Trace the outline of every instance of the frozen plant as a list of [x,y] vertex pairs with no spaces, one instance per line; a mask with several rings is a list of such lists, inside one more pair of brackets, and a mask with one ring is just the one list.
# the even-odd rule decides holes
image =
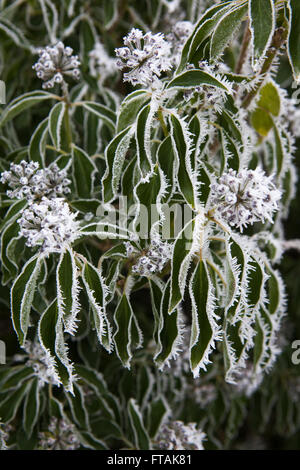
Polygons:
[[138,257],[137,260],[132,267],[132,272],[144,276],[150,276],[156,273],[161,272],[170,259],[171,255],[171,246],[168,242],[163,242],[159,237],[153,238],[149,247],[141,253],[132,245],[128,242],[125,242],[127,256],[131,256],[137,253]]
[[31,342],[27,341],[28,342],[24,345],[24,349],[28,356],[27,357],[26,365],[32,367],[36,376],[38,377],[40,387],[46,384],[60,385],[60,381],[57,375],[55,368],[54,362],[52,356],[43,349],[38,341]]
[[157,446],[159,449],[166,450],[204,450],[203,441],[205,441],[206,435],[200,430],[196,428],[196,423],[191,423],[185,424],[181,421],[173,421],[163,425],[156,440]]
[[238,172],[231,169],[222,175],[217,182],[211,185],[211,202],[212,206],[216,205],[216,210],[219,216],[231,225],[237,227],[242,231],[244,227],[258,221],[263,222],[268,221],[272,223],[273,213],[278,210],[278,202],[281,197],[281,191],[275,187],[272,176],[266,176],[264,171],[260,167],[253,170],[243,169]]
[[48,199],[44,197],[40,203],[34,203],[23,211],[21,217],[18,221],[20,228],[19,235],[26,238],[26,245],[30,247],[40,247],[41,251],[45,253],[56,252],[62,252],[78,237],[79,223],[76,219],[77,214],[71,212],[68,204],[61,198]]
[[171,46],[164,38],[162,33],[153,34],[151,31],[144,34],[141,30],[133,28],[130,32],[124,39],[125,47],[118,48],[115,50],[117,58],[117,65],[121,71],[127,71],[124,75],[124,81],[128,81],[134,85],[141,85],[147,87],[153,84],[162,73],[171,69],[172,65],[170,57],[170,50]]
[[63,84],[65,77],[70,77],[76,80],[78,80],[80,76],[80,69],[79,71],[80,62],[77,55],[72,55],[73,51],[72,47],[65,47],[63,43],[60,41],[52,46],[46,46],[46,48],[40,48],[36,51],[39,55],[39,60],[33,65],[33,69],[37,72],[37,77],[43,80],[43,88],[46,89],[53,88],[55,84]]
[[102,43],[97,42],[94,48],[89,53],[89,67],[91,76],[97,78],[101,84],[109,77],[115,75],[118,70],[116,63],[116,59],[109,56],[104,47]]
[[4,184],[7,184],[12,189],[7,191],[7,195],[11,198],[22,199],[24,198],[30,201],[41,199],[42,197],[53,198],[67,194],[70,192],[69,186],[71,182],[67,177],[67,170],[65,169],[61,170],[56,163],[51,164],[50,166],[44,169],[39,169],[39,164],[36,162],[27,162],[23,160],[18,164],[11,163],[10,167],[10,171],[5,171],[2,173],[0,181]]
[[194,25],[189,21],[178,21],[172,28],[172,32],[168,35],[168,39],[172,45],[172,49],[171,58],[175,67],[178,65],[180,60],[182,50],[185,43],[188,38],[194,29]]
[[39,447],[43,450],[77,450],[80,446],[80,442],[75,432],[75,428],[73,424],[68,422],[64,419],[60,419],[52,417],[47,431],[43,431],[39,433]]

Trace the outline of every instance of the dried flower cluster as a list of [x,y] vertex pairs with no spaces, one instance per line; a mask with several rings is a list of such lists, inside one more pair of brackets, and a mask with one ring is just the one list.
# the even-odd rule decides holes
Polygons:
[[206,434],[196,428],[196,423],[189,423],[186,425],[181,421],[173,421],[173,422],[165,424],[162,428],[157,439],[157,444],[159,449],[166,450],[203,450],[203,441],[205,440]]
[[135,263],[132,268],[132,272],[146,277],[162,271],[166,264],[170,260],[171,254],[171,245],[165,242],[158,238],[152,240],[150,245],[148,249],[144,251],[142,255],[140,253],[130,242],[125,242],[126,249],[128,257],[138,255],[137,261]]
[[162,73],[171,69],[172,65],[170,57],[170,44],[164,39],[164,35],[161,33],[154,34],[148,31],[145,35],[140,29],[132,29],[130,33],[124,38],[125,47],[117,48],[115,52],[118,59],[117,66],[122,70],[128,70],[124,75],[124,81],[128,81],[135,85],[139,84],[147,87],[155,81]]
[[30,247],[40,247],[41,251],[46,253],[51,252],[61,252],[75,240],[78,236],[79,222],[75,220],[77,214],[71,212],[68,204],[61,198],[48,199],[43,197],[40,203],[34,203],[23,211],[21,217],[18,221],[20,228],[20,235],[26,238],[26,245]]
[[68,422],[63,419],[59,419],[52,417],[47,431],[40,432],[39,435],[40,440],[39,445],[42,450],[77,450],[80,446],[80,442],[78,438],[75,433],[75,428],[73,424]]
[[104,47],[102,43],[97,42],[93,50],[89,54],[89,67],[91,75],[92,76],[97,78],[101,84],[109,77],[115,75],[118,70],[116,63],[116,59],[109,56]]
[[76,80],[78,80],[80,76],[80,69],[79,71],[80,62],[77,55],[72,55],[73,51],[72,47],[65,47],[63,43],[60,40],[57,44],[38,49],[39,59],[36,64],[34,64],[33,68],[36,72],[38,77],[43,80],[43,88],[46,89],[53,88],[55,84],[62,84],[64,81],[64,77],[71,77]]
[[66,169],[60,170],[57,164],[55,163],[44,169],[39,169],[39,164],[36,162],[27,162],[23,160],[18,164],[10,164],[10,171],[4,171],[1,176],[0,180],[3,184],[7,184],[12,189],[7,191],[7,195],[11,198],[23,199],[24,198],[30,201],[34,201],[43,197],[54,198],[71,192],[69,186],[71,182],[67,177],[67,173]]
[[271,176],[266,176],[262,169],[258,168],[254,170],[244,169],[238,172],[231,169],[220,177],[219,182],[211,184],[211,204],[217,206],[217,211],[220,217],[233,226],[237,226],[241,230],[248,225],[259,221],[263,222],[267,221],[272,222],[273,213],[278,210],[278,202],[281,197],[281,192],[275,187]]

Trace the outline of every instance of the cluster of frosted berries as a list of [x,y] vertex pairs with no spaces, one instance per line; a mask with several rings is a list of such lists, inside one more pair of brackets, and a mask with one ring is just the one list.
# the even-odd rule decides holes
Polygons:
[[74,425],[65,421],[65,420],[52,417],[47,431],[39,433],[39,447],[44,450],[77,450],[80,446],[80,442],[74,431],[75,429]]
[[38,78],[43,79],[43,88],[46,89],[53,88],[55,84],[62,84],[65,76],[71,77],[76,80],[78,80],[80,76],[80,69],[79,71],[80,62],[77,55],[72,55],[73,49],[69,47],[65,47],[61,41],[52,46],[48,46],[45,48],[40,48],[36,51],[39,55],[39,59],[33,67],[37,74]]
[[214,385],[207,383],[209,384],[196,385],[196,384],[192,386],[192,390],[191,390],[194,401],[201,407],[199,408],[205,408],[211,403],[215,401],[217,397],[217,393],[216,389]]
[[26,238],[26,246],[33,247],[39,246],[42,252],[61,252],[78,237],[79,222],[75,220],[77,214],[71,212],[68,204],[61,198],[47,199],[49,198],[42,198],[41,202],[32,204],[22,212],[21,217],[18,221],[20,228],[19,235]]
[[211,200],[212,204],[217,206],[217,210],[220,216],[232,226],[236,226],[241,230],[249,224],[260,221],[263,222],[267,221],[272,222],[273,213],[278,210],[278,202],[281,197],[281,193],[274,185],[271,177],[266,176],[262,169],[258,168],[254,170],[243,169],[239,173],[231,169],[220,177],[219,182],[211,184]]
[[116,59],[110,57],[107,53],[103,45],[100,42],[96,43],[94,48],[89,54],[89,65],[91,76],[98,78],[101,83],[102,83],[110,76],[114,75],[118,69],[116,63]]
[[156,440],[158,448],[164,450],[204,450],[203,443],[206,437],[204,433],[196,428],[196,423],[189,423],[186,425],[181,421],[174,421],[163,426]]
[[45,352],[41,346],[38,342],[26,342],[24,349],[28,355],[27,358],[26,366],[32,367],[34,374],[38,377],[39,385],[41,386],[47,383],[50,383],[54,385],[59,385],[60,383],[55,367],[54,361],[50,354]]
[[148,277],[154,274],[162,271],[166,264],[171,258],[171,246],[167,242],[163,242],[160,238],[156,238],[151,241],[149,248],[142,253],[142,254],[128,242],[125,242],[126,249],[128,257],[138,256],[136,263],[133,265],[132,270],[133,273]]
[[10,171],[5,171],[2,173],[0,181],[4,184],[7,184],[12,189],[7,191],[7,195],[11,198],[23,199],[24,198],[30,201],[40,199],[45,196],[52,198],[71,192],[69,186],[71,182],[67,177],[67,173],[66,170],[60,170],[56,163],[44,169],[39,169],[39,164],[36,162],[27,162],[23,160],[18,164],[11,163],[10,167]]
[[115,50],[117,58],[117,65],[120,70],[128,70],[124,75],[124,81],[130,82],[134,85],[142,85],[147,87],[155,82],[162,73],[169,70],[172,66],[172,62],[170,58],[171,45],[165,40],[162,33],[154,34],[150,32],[144,34],[141,30],[133,28],[129,34],[124,39],[125,47],[119,48]]

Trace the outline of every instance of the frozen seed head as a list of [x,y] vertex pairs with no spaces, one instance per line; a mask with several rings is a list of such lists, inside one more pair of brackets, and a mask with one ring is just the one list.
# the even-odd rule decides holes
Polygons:
[[91,75],[99,79],[100,83],[102,83],[109,77],[116,74],[118,70],[116,63],[116,59],[109,56],[106,51],[103,45],[100,42],[96,43],[94,48],[89,54],[89,67]]
[[64,81],[64,77],[70,77],[76,80],[78,80],[80,76],[80,69],[79,71],[80,62],[77,55],[72,55],[73,49],[69,47],[65,47],[61,41],[57,43],[57,44],[38,49],[39,59],[33,67],[36,72],[38,77],[44,81],[43,86],[44,89],[53,88],[56,83],[60,84]]
[[206,434],[196,428],[196,423],[189,423],[186,425],[181,421],[174,421],[163,426],[156,440],[158,448],[164,450],[204,450],[203,443],[204,439],[205,441]]
[[171,58],[173,66],[177,66],[179,64],[182,50],[186,41],[192,32],[194,27],[190,21],[179,21],[173,25],[171,33],[167,37],[171,44],[172,50]]
[[25,198],[29,201],[40,199],[44,196],[51,198],[66,194],[70,192],[69,186],[71,182],[67,177],[67,173],[66,170],[60,170],[56,163],[54,163],[47,168],[43,169],[39,169],[39,164],[36,162],[27,162],[23,160],[18,164],[11,163],[10,167],[10,171],[5,171],[2,173],[0,181],[4,184],[7,184],[12,189],[7,191],[7,195],[11,198],[21,199]]
[[172,62],[170,58],[171,46],[164,38],[162,33],[154,34],[150,32],[144,34],[141,30],[133,28],[129,34],[124,39],[125,47],[119,48],[115,50],[117,58],[117,67],[121,70],[127,71],[124,75],[124,81],[128,81],[135,85],[149,86],[155,82],[162,72],[167,71],[172,67]]
[[132,270],[133,273],[148,277],[158,272],[161,272],[171,257],[171,246],[167,242],[163,242],[160,238],[156,238],[151,241],[149,248],[142,253],[142,254],[128,242],[125,243],[126,248],[128,257],[133,256],[137,256],[137,262],[133,265]]
[[48,253],[53,252],[60,252],[67,248],[79,235],[79,222],[75,220],[77,214],[71,212],[69,206],[63,199],[59,198],[52,199],[42,198],[41,202],[31,204],[28,209],[23,210],[21,217],[18,221],[20,228],[19,235],[27,238],[26,245],[30,247],[34,247],[39,246],[42,252]]
[[39,434],[39,447],[44,450],[74,450],[80,448],[80,442],[78,438],[75,433],[75,426],[71,423],[68,422],[63,419],[57,419],[56,417],[52,417],[47,431],[41,432]]
[[281,197],[281,192],[277,189],[272,181],[272,176],[268,177],[260,167],[254,170],[243,169],[239,173],[231,169],[220,177],[218,182],[211,185],[211,197],[212,204],[216,206],[218,214],[232,226],[236,226],[241,230],[248,225],[259,221],[263,222],[268,221],[272,223],[273,213],[278,210],[278,202]]

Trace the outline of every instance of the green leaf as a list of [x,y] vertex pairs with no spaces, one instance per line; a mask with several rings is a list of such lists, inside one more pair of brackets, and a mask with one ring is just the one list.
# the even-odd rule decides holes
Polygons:
[[234,35],[236,31],[240,26],[243,19],[247,11],[248,5],[243,5],[231,10],[220,19],[212,35],[210,47],[210,58],[215,61],[223,52],[226,47]]
[[144,90],[138,90],[131,93],[127,96],[125,98],[122,102],[118,115],[117,124],[117,132],[119,133],[129,126],[133,124],[136,120],[138,114],[140,110],[146,103],[150,99],[150,95],[148,91]]
[[174,154],[176,155],[178,167],[177,174],[179,186],[182,193],[187,203],[193,208],[195,203],[194,199],[195,179],[190,160],[192,148],[191,146],[191,142],[186,124],[182,119],[171,113],[170,120],[172,141]]
[[166,401],[163,396],[156,398],[150,402],[149,407],[149,425],[148,427],[150,436],[153,440],[155,438],[158,432],[161,425],[167,416],[170,412],[170,409]]
[[41,267],[42,257],[38,255],[30,259],[24,266],[20,274],[14,282],[11,291],[11,305],[13,326],[18,336],[20,344],[23,345],[26,339],[27,332],[29,325],[30,318],[30,313],[35,291],[37,282]]
[[116,114],[110,109],[106,106],[98,103],[87,101],[83,101],[85,102],[80,102],[83,108],[87,110],[88,112],[92,113],[105,123],[114,133],[115,130],[116,118]]
[[218,317],[215,312],[214,297],[212,290],[212,284],[205,261],[199,261],[194,271],[190,284],[189,290],[192,303],[192,323],[190,345],[190,358],[191,368],[195,377],[199,377],[199,371],[201,368],[205,370],[209,362],[209,356],[215,347],[215,341],[219,340],[219,328],[216,321]]
[[261,88],[260,93],[259,99],[257,103],[258,106],[269,112],[274,116],[278,116],[280,112],[280,97],[277,89],[275,85],[271,82],[269,82]]
[[57,300],[59,315],[63,320],[65,331],[73,335],[77,328],[76,321],[77,323],[77,315],[80,308],[78,297],[80,289],[78,279],[78,272],[74,252],[68,249],[66,251],[61,253],[60,259],[57,268],[56,278],[57,294]]
[[128,127],[122,131],[112,140],[108,146],[105,151],[106,166],[106,170],[102,180],[102,186],[103,198],[105,203],[112,201],[117,195],[125,159],[130,143],[132,136],[132,127]]
[[130,423],[133,431],[136,448],[142,450],[149,450],[151,447],[150,443],[150,439],[144,425],[143,418],[140,410],[137,403],[134,399],[130,399],[128,405],[128,414],[130,419]]
[[170,279],[165,286],[161,286],[163,290],[160,307],[160,314],[158,334],[158,346],[157,351],[154,357],[154,361],[160,369],[163,369],[164,365],[168,363],[172,358],[176,357],[177,354],[181,336],[181,318],[178,310],[173,311],[171,315],[169,314],[170,288]]
[[117,329],[113,337],[116,349],[116,353],[126,368],[130,369],[130,363],[132,356],[132,349],[133,345],[135,339],[133,333],[136,333],[136,325],[134,317],[134,313],[131,306],[130,302],[126,293],[123,293],[118,305],[114,314],[114,319]]
[[176,157],[173,150],[172,140],[170,136],[167,136],[161,143],[158,148],[157,153],[157,160],[162,171],[166,178],[168,186],[162,199],[162,203],[167,203],[170,199],[175,191],[176,183],[175,175],[176,169]]
[[47,355],[49,355],[56,372],[55,378],[58,383],[62,383],[67,391],[73,392],[73,366],[67,356],[67,348],[64,341],[62,319],[59,317],[57,305],[57,301],[55,299],[49,306],[40,319],[38,329],[39,340]]
[[2,16],[0,19],[0,30],[4,32],[16,45],[29,51],[32,51],[31,45],[25,37],[21,30],[10,21],[6,19]]
[[287,4],[289,11],[290,15],[289,24],[288,47],[288,54],[290,63],[293,71],[294,79],[298,82],[300,79],[300,38],[299,34],[300,24],[300,4],[298,0],[290,0]]
[[16,415],[21,403],[23,400],[27,392],[30,385],[27,383],[25,383],[11,393],[6,395],[5,399],[0,402],[0,412],[1,418],[6,424],[13,420]]
[[23,423],[24,429],[28,439],[31,436],[34,428],[37,422],[39,416],[40,406],[40,394],[39,379],[35,378],[31,383],[30,389],[29,389],[24,402],[23,417]]
[[253,112],[251,116],[251,121],[252,125],[257,132],[263,137],[266,137],[270,131],[273,127],[273,120],[270,115],[268,111],[266,111],[262,108],[256,108]]
[[141,172],[144,176],[151,171],[153,165],[151,153],[150,148],[150,140],[151,126],[153,115],[151,108],[151,103],[143,107],[139,113],[137,118],[136,129],[136,136],[137,152],[138,164]]
[[45,156],[46,144],[48,136],[49,128],[48,130],[49,121],[48,117],[40,123],[35,130],[30,139],[28,153],[29,151],[29,157],[31,161],[35,161],[39,163],[40,167],[45,167]]
[[90,158],[83,150],[76,146],[73,146],[72,154],[73,164],[73,173],[75,185],[77,193],[80,198],[91,198],[93,194],[94,184],[94,177],[97,169],[94,163]]
[[3,111],[1,115],[0,122],[0,127],[15,117],[23,111],[34,105],[46,100],[50,99],[54,99],[57,97],[49,92],[37,90],[39,91],[35,91],[23,94],[11,102]]
[[84,266],[82,274],[82,278],[86,291],[93,313],[94,323],[99,341],[110,353],[112,349],[111,327],[106,314],[106,307],[107,287],[99,270],[97,269],[91,264],[88,261]]
[[222,83],[211,75],[207,73],[197,69],[192,69],[194,70],[189,70],[177,76],[167,84],[167,89],[171,88],[186,89],[193,88],[197,86],[206,85],[211,86],[222,89],[229,93],[228,88]]
[[63,122],[65,113],[68,112],[66,105],[64,101],[63,101],[56,104],[52,109],[49,115],[49,132],[54,145],[58,151],[61,149],[62,139]]
[[275,12],[273,0],[249,0],[249,7],[250,29],[252,38],[253,56],[253,61],[261,59],[265,54],[267,50],[270,45],[273,35],[275,27]]

